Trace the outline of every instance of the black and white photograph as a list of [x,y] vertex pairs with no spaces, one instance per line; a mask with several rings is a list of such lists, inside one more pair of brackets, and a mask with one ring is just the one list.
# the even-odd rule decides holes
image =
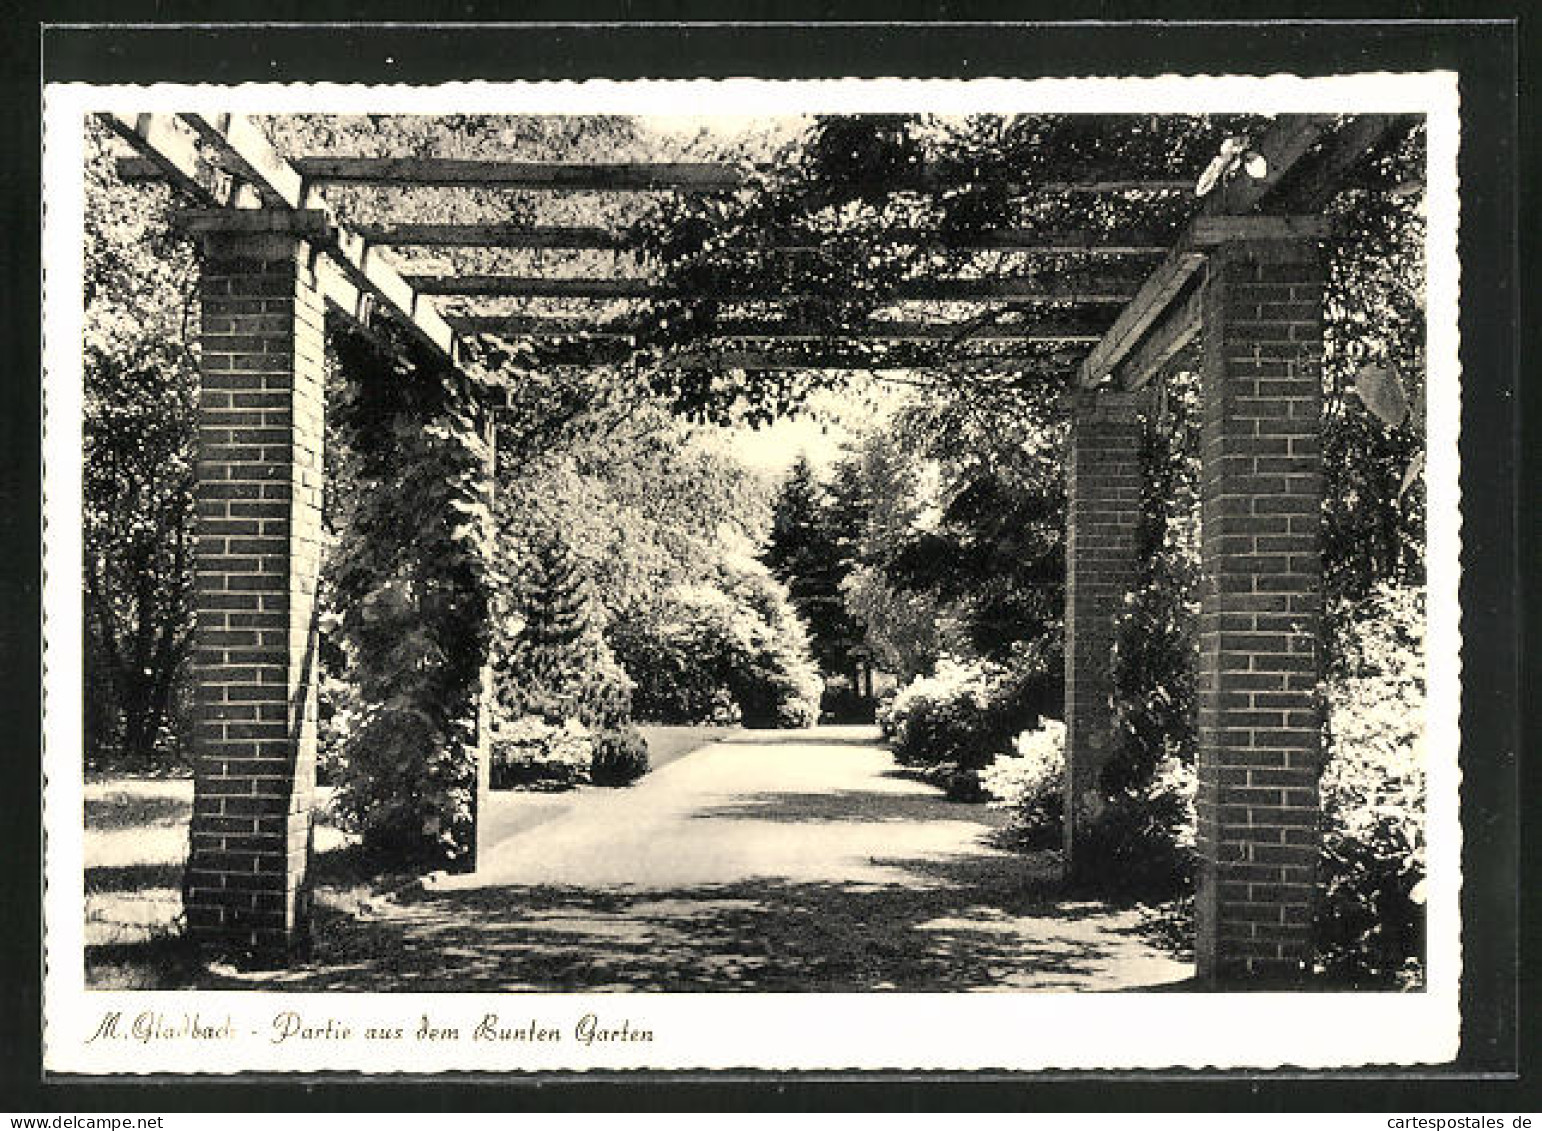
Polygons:
[[1459,940],[1456,81],[1448,73],[1304,78],[614,83],[372,87],[58,86],[45,98],[47,679],[45,1060],[82,1073],[784,1068],[1131,1068],[1438,1063],[1456,1052]]

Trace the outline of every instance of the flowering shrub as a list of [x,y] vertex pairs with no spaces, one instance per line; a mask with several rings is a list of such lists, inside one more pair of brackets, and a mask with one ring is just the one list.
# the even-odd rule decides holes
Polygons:
[[1425,791],[1423,724],[1425,690],[1423,661],[1424,603],[1422,591],[1388,585],[1361,602],[1334,611],[1334,676],[1328,687],[1328,757],[1320,785],[1324,835],[1318,874],[1321,893],[1315,923],[1318,961],[1326,974],[1348,982],[1382,984],[1417,982],[1421,977],[1424,951]]
[[1008,750],[1017,732],[1037,724],[1038,683],[1042,677],[1031,664],[1007,665],[984,660],[966,661],[947,656],[940,661],[933,675],[916,678],[879,709],[878,722],[900,764],[918,767],[952,766],[965,771],[978,771]]
[[823,683],[811,658],[807,634],[788,603],[784,587],[769,576],[735,574],[718,586],[688,586],[670,592],[653,608],[637,611],[611,626],[611,644],[636,683],[633,706],[638,716],[660,722],[793,728],[813,726],[817,720]]
[[574,785],[587,779],[595,747],[588,728],[571,717],[557,726],[538,716],[526,715],[500,726],[492,738],[491,783],[494,788],[507,788],[518,785],[541,784],[562,787]]
[[999,757],[980,773],[980,781],[992,807],[1010,811],[1013,818],[1006,836],[1023,849],[1054,847],[1059,841],[1064,808],[1065,741],[1066,727],[1058,720],[1045,720],[1039,727],[1021,732],[1013,741],[1013,755]]

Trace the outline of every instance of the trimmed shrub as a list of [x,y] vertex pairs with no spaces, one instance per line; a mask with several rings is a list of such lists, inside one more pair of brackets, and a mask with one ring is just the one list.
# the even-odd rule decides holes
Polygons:
[[495,790],[533,785],[551,788],[568,788],[587,779],[595,747],[588,728],[574,718],[555,725],[537,715],[527,715],[498,726],[492,737],[490,784]]
[[649,754],[646,738],[634,727],[627,728],[604,731],[594,737],[589,776],[592,784],[604,786],[624,786],[632,783],[649,771]]

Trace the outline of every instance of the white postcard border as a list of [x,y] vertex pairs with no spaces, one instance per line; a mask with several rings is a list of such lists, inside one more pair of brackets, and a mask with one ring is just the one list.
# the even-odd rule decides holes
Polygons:
[[[52,1072],[102,1074],[350,1071],[376,1073],[648,1069],[844,1070],[976,1070],[1295,1067],[1438,1064],[1456,1056],[1459,1024],[1461,833],[1458,817],[1460,672],[1459,459],[1457,81],[1451,72],[1303,77],[1285,75],[1031,80],[908,80],[465,83],[427,87],[314,85],[49,85],[44,106],[44,586],[45,1068]],[[81,743],[81,340],[83,116],[103,111],[693,114],[705,105],[719,116],[878,112],[978,113],[1045,112],[1396,112],[1428,115],[1428,784],[1428,984],[1420,993],[1086,994],[477,994],[92,991],[84,986]],[[562,1035],[556,1043],[479,1041],[470,1036],[488,1013],[506,1027],[550,1027]],[[649,1041],[583,1044],[574,1030],[585,1015],[652,1034]],[[161,1018],[170,1036],[122,1041],[90,1039],[115,1012],[126,1029],[141,1017]],[[292,1012],[317,1031],[350,1029],[350,1036],[274,1042],[275,1019]],[[462,1033],[456,1041],[418,1040],[412,1035],[423,1018]],[[402,1026],[400,1041],[369,1041],[362,1035],[372,1025]],[[195,1014],[196,1027],[229,1035],[197,1037],[186,1033]]]

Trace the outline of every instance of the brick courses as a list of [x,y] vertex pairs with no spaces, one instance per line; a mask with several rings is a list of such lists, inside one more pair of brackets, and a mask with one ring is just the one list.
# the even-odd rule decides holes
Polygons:
[[284,234],[247,235],[207,233],[202,284],[202,357],[196,499],[196,786],[185,903],[190,934],[202,942],[278,960],[304,939],[316,752],[316,585],[321,549],[324,313],[303,242]]
[[1264,985],[1300,977],[1309,958],[1315,860],[1319,841],[1317,783],[1321,753],[1318,701],[1321,598],[1320,517],[1322,489],[1320,425],[1323,267],[1315,244],[1283,242],[1223,244],[1210,258],[1205,286],[1201,505],[1203,550],[1199,675],[1198,914],[1197,961],[1200,978],[1230,985]]
[[1067,564],[1065,678],[1066,758],[1065,850],[1071,871],[1078,869],[1077,843],[1084,827],[1101,809],[1100,773],[1113,752],[1114,735],[1110,705],[1112,686],[1110,657],[1116,616],[1135,578],[1135,554],[1142,484],[1140,394],[1111,391],[1076,393],[1067,463],[1068,503],[1066,545]]

